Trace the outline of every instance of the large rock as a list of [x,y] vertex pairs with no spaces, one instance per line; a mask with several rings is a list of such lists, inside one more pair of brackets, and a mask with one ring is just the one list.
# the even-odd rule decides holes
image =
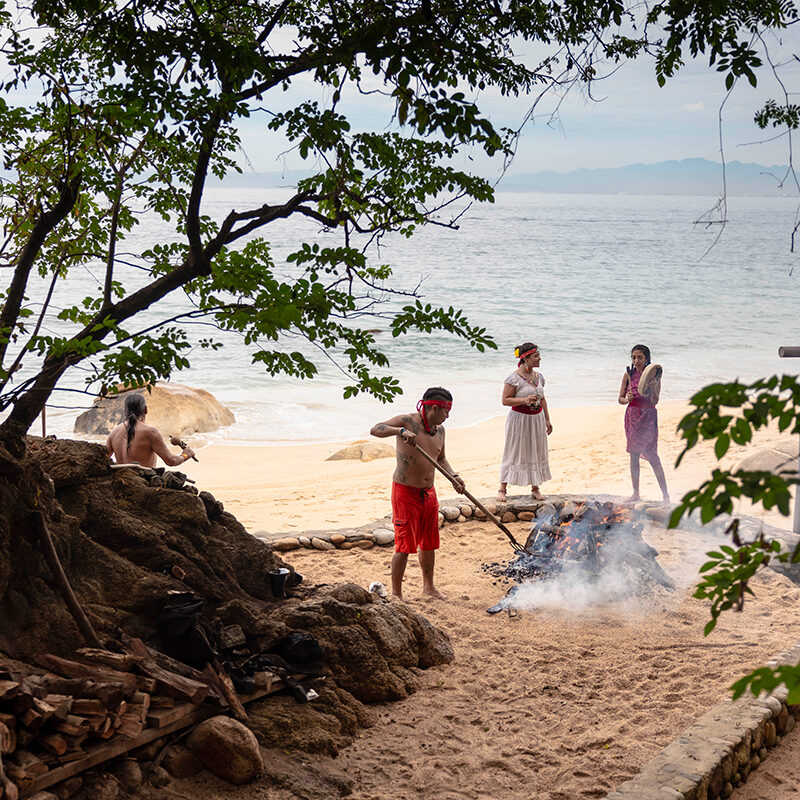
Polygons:
[[335,757],[342,747],[349,744],[360,728],[367,727],[375,722],[377,714],[347,691],[327,682],[317,688],[320,696],[312,703],[298,704],[293,697],[279,694],[270,696],[248,705],[248,725],[253,731],[262,747],[279,748],[284,752],[298,749],[313,753],[320,753]]
[[[419,669],[452,662],[454,654],[448,635],[402,603],[386,603],[356,584],[342,584],[335,586],[318,588],[311,602],[289,602],[275,609],[271,618],[291,629],[311,633],[320,643],[324,652],[324,664],[331,672],[337,686],[349,692],[359,701],[369,703],[401,699],[417,689]],[[355,545],[375,544],[369,540]]]
[[395,456],[395,448],[383,442],[371,440],[360,440],[338,451],[325,460],[359,460],[366,462],[374,460],[378,458],[386,458]]
[[761,449],[747,456],[736,465],[736,470],[759,471],[767,471],[787,477],[789,473],[796,473],[798,460],[798,442],[796,436],[781,441],[772,447]]
[[209,392],[179,384],[158,382],[148,391],[145,387],[97,399],[92,408],[77,417],[74,427],[75,433],[106,435],[124,419],[124,401],[131,392],[145,396],[148,410],[146,423],[159,429],[167,439],[170,435],[189,435],[196,432],[211,431],[232,424],[235,420],[233,413],[222,405]]
[[192,732],[187,740],[187,747],[203,764],[211,773],[232,784],[240,785],[253,779],[262,771],[263,763],[257,739],[251,730],[238,721],[226,716],[219,716],[201,722]]

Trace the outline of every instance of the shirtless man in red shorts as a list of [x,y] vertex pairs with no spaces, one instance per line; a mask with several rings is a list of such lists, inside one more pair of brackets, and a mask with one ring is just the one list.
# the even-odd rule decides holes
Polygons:
[[370,431],[371,435],[381,438],[396,436],[397,465],[393,476],[392,505],[395,534],[395,553],[391,561],[392,594],[403,601],[402,584],[409,554],[417,552],[423,578],[423,595],[443,599],[447,598],[435,587],[433,577],[436,551],[439,546],[438,502],[434,486],[435,467],[415,449],[417,444],[453,476],[453,488],[460,493],[464,490],[464,482],[453,470],[445,456],[445,432],[441,424],[448,418],[453,396],[446,389],[435,387],[427,390],[418,404],[416,413],[399,415],[385,422],[376,424]]

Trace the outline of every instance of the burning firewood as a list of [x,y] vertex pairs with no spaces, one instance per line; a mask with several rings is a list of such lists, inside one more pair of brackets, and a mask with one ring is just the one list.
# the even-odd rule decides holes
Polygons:
[[[588,501],[582,504],[569,501],[557,506],[550,504],[542,505],[532,522],[524,553],[518,553],[512,561],[504,565],[485,565],[484,569],[493,575],[521,584],[535,579],[559,576],[565,569],[582,570],[587,580],[595,579],[613,570],[629,577],[628,583],[632,588],[644,582],[648,585],[657,584],[668,589],[675,589],[674,583],[657,562],[657,551],[642,539],[643,524],[633,519],[632,509],[609,502]],[[512,587],[506,598],[491,609],[491,614],[511,606],[516,587]]]

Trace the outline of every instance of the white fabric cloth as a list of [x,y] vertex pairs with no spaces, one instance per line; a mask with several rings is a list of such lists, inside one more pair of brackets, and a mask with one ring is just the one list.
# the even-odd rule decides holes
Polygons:
[[[551,478],[549,466],[545,412],[533,415],[522,413],[510,409],[507,417],[505,429],[505,443],[500,473],[500,482],[518,486],[531,485],[540,485]],[[543,399],[545,380],[541,373],[533,371],[531,379],[535,386],[528,382],[515,372],[511,373],[503,382],[512,385],[515,389],[515,397],[526,397],[533,395]]]

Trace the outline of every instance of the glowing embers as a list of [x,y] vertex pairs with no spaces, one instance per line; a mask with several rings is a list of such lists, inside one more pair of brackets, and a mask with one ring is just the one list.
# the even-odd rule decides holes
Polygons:
[[630,509],[607,502],[588,501],[581,503],[566,501],[560,508],[549,503],[539,507],[524,548],[533,555],[572,560],[588,559],[594,562],[598,560],[598,552],[612,536],[628,535],[638,539],[645,550],[655,552],[641,540],[642,523],[632,524]]

